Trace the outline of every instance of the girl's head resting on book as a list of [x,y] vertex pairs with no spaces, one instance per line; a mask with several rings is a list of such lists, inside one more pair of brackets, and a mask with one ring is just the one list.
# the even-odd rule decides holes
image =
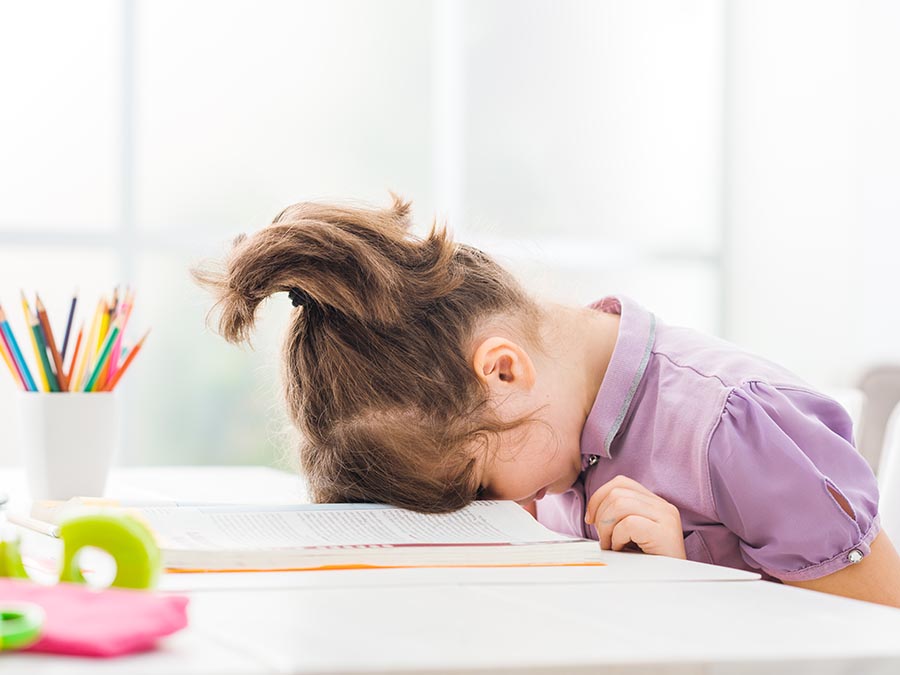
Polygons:
[[[215,293],[219,332],[230,342],[248,340],[259,304],[274,293],[288,293],[296,306],[283,343],[283,384],[289,415],[303,437],[299,458],[314,502],[379,502],[426,512],[447,512],[478,499],[483,470],[502,448],[514,447],[539,464],[553,454],[553,431],[540,414],[549,396],[511,397],[503,388],[509,380],[534,378],[531,357],[542,352],[543,310],[508,272],[477,248],[453,242],[445,229],[434,224],[426,237],[410,234],[409,203],[395,196],[392,208],[376,209],[303,202],[284,209],[270,225],[249,236],[239,235],[222,266],[194,268],[194,279]],[[487,494],[499,498],[525,498],[541,488],[515,482],[541,480],[528,475],[509,477],[511,494]],[[565,472],[577,474],[577,462],[567,454]],[[534,437],[529,451],[524,438]],[[556,478],[561,470],[547,469]]]

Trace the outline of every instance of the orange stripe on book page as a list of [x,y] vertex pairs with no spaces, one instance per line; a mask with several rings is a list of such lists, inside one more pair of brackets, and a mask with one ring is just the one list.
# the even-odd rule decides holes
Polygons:
[[366,565],[362,564],[342,565],[328,565],[309,567],[266,569],[219,569],[211,570],[199,568],[195,569],[165,569],[166,573],[182,574],[205,573],[265,572],[312,571],[367,569],[435,569],[458,568],[510,568],[533,567],[599,567],[606,566],[606,563],[596,562],[584,562],[582,563],[540,563],[506,564],[442,565]]

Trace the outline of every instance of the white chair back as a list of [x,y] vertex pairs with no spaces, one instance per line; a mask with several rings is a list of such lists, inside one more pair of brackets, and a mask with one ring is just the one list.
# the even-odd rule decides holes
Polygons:
[[877,474],[880,495],[879,510],[883,530],[887,532],[895,547],[900,546],[900,403],[893,410],[885,427],[884,442],[879,463]]

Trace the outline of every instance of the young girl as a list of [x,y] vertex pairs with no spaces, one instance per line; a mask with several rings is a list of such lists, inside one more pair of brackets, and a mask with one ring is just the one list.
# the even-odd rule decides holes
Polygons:
[[315,502],[380,502],[425,512],[447,512],[482,497],[517,501],[553,530],[596,539],[604,550],[627,548],[761,572],[764,578],[900,607],[900,559],[879,524],[877,484],[871,470],[854,448],[851,421],[843,409],[781,367],[696,331],[670,326],[627,297],[606,297],[584,309],[535,302],[505,270],[478,249],[454,242],[437,226],[423,239],[409,234],[409,205],[395,196],[392,208],[383,210],[310,203],[291,205],[253,237],[239,236],[223,267],[194,269],[195,279],[215,292],[221,313],[219,330],[229,342],[248,339],[258,305],[272,293],[286,292],[296,309],[284,342],[283,378],[289,415],[304,437],[299,457]]

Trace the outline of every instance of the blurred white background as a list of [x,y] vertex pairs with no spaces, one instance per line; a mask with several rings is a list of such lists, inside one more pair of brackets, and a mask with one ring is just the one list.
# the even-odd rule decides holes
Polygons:
[[[545,297],[580,304],[614,292],[628,293],[666,321],[714,333],[785,365],[819,387],[852,386],[872,364],[900,361],[897,256],[900,244],[900,4],[889,0],[425,1],[420,0],[220,1],[0,1],[0,299],[17,334],[25,335],[18,289],[40,292],[60,334],[72,292],[78,287],[81,319],[117,283],[138,289],[131,338],[152,327],[146,346],[122,384],[125,439],[120,464],[278,463],[291,452],[283,430],[277,350],[291,306],[286,297],[264,306],[253,352],[228,345],[203,325],[210,301],[190,280],[187,269],[199,259],[223,254],[234,234],[261,228],[286,205],[306,199],[352,199],[387,205],[389,188],[412,200],[419,229],[445,217],[458,237],[491,251]],[[0,381],[0,429],[12,429],[15,387],[5,370]],[[1,434],[0,462],[16,462],[9,434]]]

